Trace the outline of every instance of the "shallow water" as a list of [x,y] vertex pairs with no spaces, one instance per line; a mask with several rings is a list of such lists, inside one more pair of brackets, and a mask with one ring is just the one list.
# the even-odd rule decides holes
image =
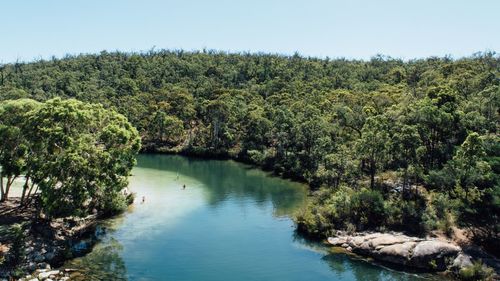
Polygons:
[[106,223],[106,233],[90,253],[83,257],[67,262],[64,267],[85,269],[86,275],[85,280],[285,280],[421,280],[436,279],[437,276],[397,272],[340,254],[331,252],[329,247],[307,241],[295,234],[290,215],[304,204],[307,195],[305,186],[270,176],[263,172],[232,161],[203,160],[179,156],[159,155],[140,155],[130,181],[130,189],[137,193],[136,202],[127,213]]

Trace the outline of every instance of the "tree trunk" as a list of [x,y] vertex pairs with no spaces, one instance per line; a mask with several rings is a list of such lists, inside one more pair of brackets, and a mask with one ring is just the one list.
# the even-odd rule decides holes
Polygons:
[[0,202],[3,202],[4,201],[3,197],[4,199],[4,193],[3,180],[3,176],[4,175],[0,174]]
[[15,178],[16,177],[8,176],[7,175],[7,180],[5,188],[3,191],[1,202],[7,201],[9,192],[10,191],[10,187],[13,182]]
[[376,171],[375,164],[372,160],[370,163],[370,186],[372,190],[374,188],[375,180],[375,175]]
[[30,176],[29,173],[26,176],[26,178],[25,182],[23,186],[22,194],[20,204],[23,205],[26,195],[26,191],[27,191],[29,187],[28,183],[29,183]]
[[[15,177],[8,177],[7,180],[7,184],[5,192],[5,200],[9,199],[8,198],[8,195],[12,184],[14,181],[16,177],[14,176]],[[8,179],[10,178],[10,180]]]
[[32,181],[32,183],[28,194],[28,198],[32,197],[30,196],[36,194],[38,191],[38,186],[37,184],[36,188],[34,192],[32,192],[35,185]]
[[[408,168],[405,168],[404,171],[403,180],[402,193],[402,197],[403,199],[407,197],[409,184],[408,183]],[[411,188],[410,191],[411,193]]]
[[29,189],[29,191],[26,198],[29,199],[32,194],[33,189],[34,185],[35,185],[33,181],[32,181],[31,185]]

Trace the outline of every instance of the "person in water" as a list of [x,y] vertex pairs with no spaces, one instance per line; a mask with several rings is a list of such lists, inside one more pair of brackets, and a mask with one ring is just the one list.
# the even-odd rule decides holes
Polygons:
[[183,186],[183,189],[187,188],[186,187],[185,183]]
[[145,196],[142,196],[142,203],[146,202],[145,201]]

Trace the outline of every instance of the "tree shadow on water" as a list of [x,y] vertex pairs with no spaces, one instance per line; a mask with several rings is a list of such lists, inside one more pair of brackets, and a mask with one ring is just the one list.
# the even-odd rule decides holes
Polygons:
[[65,264],[64,268],[78,269],[76,276],[72,276],[72,280],[96,280],[117,281],[128,280],[126,266],[122,256],[123,246],[115,239],[112,238],[108,241],[97,245],[91,252],[84,256],[70,261]]

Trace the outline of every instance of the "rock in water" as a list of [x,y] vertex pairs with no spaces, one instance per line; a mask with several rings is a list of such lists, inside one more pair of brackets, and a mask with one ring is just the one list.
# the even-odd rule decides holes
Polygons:
[[393,263],[407,265],[410,258],[413,250],[417,243],[415,242],[405,242],[403,243],[391,245],[384,247],[377,252],[379,259],[385,261]]
[[341,245],[347,242],[346,239],[340,238],[334,237],[336,238],[330,237],[328,239],[328,243],[333,244],[331,245],[337,246]]
[[426,269],[438,270],[441,271],[446,269],[447,265],[445,259],[447,257],[456,257],[461,250],[461,248],[450,243],[445,242],[436,240],[429,240],[420,242],[416,245],[411,258],[411,264],[416,267]]
[[367,255],[379,260],[396,264],[429,270],[445,270],[448,266],[447,262],[449,257],[453,259],[461,252],[461,248],[451,243],[437,240],[425,240],[420,238],[407,236],[402,234],[378,233],[372,233],[370,234],[359,234],[351,236],[346,236],[332,237],[328,238],[328,242],[335,246],[341,246],[345,248],[346,244],[355,252],[363,255]]
[[390,245],[402,243],[410,241],[409,237],[401,235],[383,234],[370,240],[371,244],[373,248],[376,248],[380,246]]

